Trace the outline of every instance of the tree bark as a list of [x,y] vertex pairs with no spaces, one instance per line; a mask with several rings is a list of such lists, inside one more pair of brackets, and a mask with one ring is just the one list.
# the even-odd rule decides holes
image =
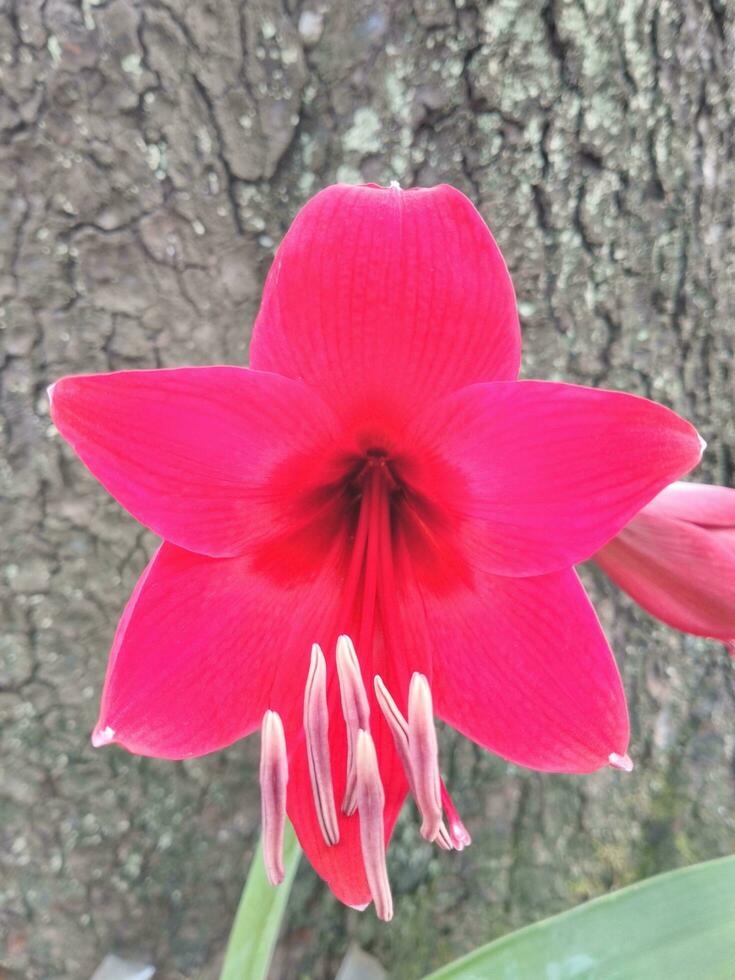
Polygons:
[[[709,444],[698,478],[735,483],[734,382],[733,71],[735,14],[720,0],[495,0],[370,0],[209,0],[21,0],[0,3],[0,327],[2,331],[2,656],[0,664],[0,923],[7,976],[85,979],[108,950],[146,957],[166,979],[214,976],[257,833],[256,745],[248,740],[212,757],[176,764],[91,749],[88,741],[116,619],[155,542],[97,486],[51,428],[44,388],[64,373],[245,361],[248,335],[272,252],[300,204],[333,180],[457,185],[479,205],[507,258],[517,290],[524,332],[524,375],[623,389],[653,397],[695,421]],[[731,664],[720,645],[678,635],[653,621],[594,574],[590,587],[623,669],[631,707],[635,772],[564,778],[521,771],[448,735],[443,748],[449,782],[475,840],[462,855],[431,852],[420,840],[414,813],[403,813],[389,858],[398,914],[391,928],[336,904],[306,866],[300,874],[274,976],[330,978],[352,937],[374,952],[396,978],[412,978],[502,932],[646,875],[731,851],[735,846],[735,688]]]

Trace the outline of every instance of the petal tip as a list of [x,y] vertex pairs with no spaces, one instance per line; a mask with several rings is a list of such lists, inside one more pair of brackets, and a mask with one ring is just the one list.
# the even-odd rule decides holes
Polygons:
[[701,459],[707,447],[707,443],[697,431],[697,436],[699,444],[700,458]]
[[98,727],[92,732],[91,740],[93,747],[98,748],[111,744],[115,738],[115,731],[111,726],[107,725],[102,728]]
[[611,767],[628,773],[632,772],[634,768],[634,764],[630,757],[627,753],[622,755],[614,752],[609,755],[608,760]]
[[365,902],[367,903],[351,905],[353,904],[348,904],[348,907],[358,912],[362,912],[366,910],[370,904],[370,902]]

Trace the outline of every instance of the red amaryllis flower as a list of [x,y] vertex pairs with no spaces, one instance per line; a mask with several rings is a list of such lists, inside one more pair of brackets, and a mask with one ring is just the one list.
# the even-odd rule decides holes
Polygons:
[[618,669],[572,566],[593,554],[663,487],[698,463],[701,443],[691,425],[659,405],[630,395],[534,381],[518,382],[520,335],[513,289],[501,254],[477,211],[457,190],[334,186],[317,195],[299,214],[279,248],[268,278],[251,346],[251,367],[188,368],[65,378],[52,388],[52,414],[58,428],[96,477],[136,518],[165,539],[135,589],[115,635],[94,742],[115,742],[136,753],[176,759],[209,753],[263,726],[261,774],[266,854],[272,880],[281,876],[278,854],[285,805],[310,861],[341,900],[356,906],[374,899],[383,919],[392,913],[383,852],[409,783],[420,808],[424,835],[449,848],[468,840],[439,776],[433,713],[489,750],[522,765],[548,771],[589,772],[609,763],[627,767],[628,719]]
[[677,482],[664,489],[614,538],[594,556],[594,560],[612,580],[650,614],[675,628],[688,633],[722,640],[735,653],[735,490],[717,486]]

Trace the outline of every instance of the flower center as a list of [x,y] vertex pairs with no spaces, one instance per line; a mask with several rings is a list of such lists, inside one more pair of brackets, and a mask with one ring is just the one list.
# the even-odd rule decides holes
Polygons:
[[357,509],[351,546],[350,558],[342,595],[342,619],[345,627],[351,622],[360,622],[356,638],[358,647],[363,652],[372,651],[376,619],[379,614],[384,632],[390,631],[392,602],[385,600],[386,590],[394,590],[393,531],[394,509],[391,504],[391,497],[399,485],[388,457],[383,451],[376,449],[368,452],[348,478],[346,491],[353,496],[353,508]]
[[[413,488],[403,474],[416,472],[412,458],[390,452],[376,441],[369,448],[338,463],[339,477],[316,496],[310,531],[324,546],[329,528],[344,536],[345,552],[339,604],[324,632],[340,631],[330,672],[320,646],[314,642],[304,695],[303,724],[313,803],[322,837],[328,847],[340,846],[342,820],[358,819],[362,856],[369,887],[379,918],[390,919],[392,902],[385,861],[384,824],[385,796],[380,773],[393,765],[384,755],[395,751],[422,819],[421,835],[445,849],[462,849],[470,840],[440,778],[430,682],[412,660],[400,622],[399,590],[413,587],[404,580],[415,562],[422,575],[436,563],[446,577],[447,552],[441,521],[425,498]],[[284,817],[287,751],[269,714],[263,730],[261,773],[265,824],[264,853],[271,881],[280,879],[279,849]],[[337,680],[347,749],[343,796],[336,800],[330,746],[334,747],[335,730],[330,737],[329,680]],[[386,678],[404,701],[403,714],[381,677]],[[411,637],[416,657],[427,655],[421,643]]]

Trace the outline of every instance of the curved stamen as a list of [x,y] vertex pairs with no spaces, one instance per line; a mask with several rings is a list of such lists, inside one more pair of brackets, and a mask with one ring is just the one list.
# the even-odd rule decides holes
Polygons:
[[369,730],[369,720],[370,710],[366,691],[364,686],[357,656],[352,642],[348,636],[343,635],[338,638],[336,652],[336,659],[343,713],[347,729],[348,745],[347,776],[345,792],[341,810],[347,815],[354,813],[356,805],[356,748],[357,734],[360,729]]
[[361,729],[357,732],[356,745],[357,805],[359,815],[361,848],[368,884],[378,917],[384,921],[390,921],[393,915],[392,895],[386,867],[383,812],[385,799],[374,744],[369,732]]
[[309,769],[313,798],[322,835],[328,845],[336,845],[339,840],[339,829],[334,801],[329,744],[329,720],[326,687],[326,665],[323,653],[318,644],[313,644],[310,668],[305,690],[304,705],[304,725]]
[[395,747],[404,769],[408,781],[411,794],[415,797],[409,747],[408,730],[408,723],[398,708],[379,674],[374,676],[374,690],[378,704],[393,737]]
[[[374,681],[376,699],[394,739],[394,744],[404,769],[410,792],[418,806],[418,801],[414,784],[409,746],[408,723],[395,702],[380,676],[376,674]],[[434,843],[445,850],[452,850],[455,846],[452,835],[442,820]],[[442,802],[446,797],[452,810],[447,808],[447,817],[451,820],[451,812],[463,828],[444,784],[440,781]],[[465,829],[467,843],[471,842]]]
[[284,877],[283,854],[283,840],[286,812],[286,794],[288,778],[288,766],[285,737],[282,721],[277,712],[268,709],[263,718],[261,732],[260,783],[261,789],[262,839],[264,863],[267,877],[272,886],[280,884]]
[[434,723],[431,693],[427,678],[423,674],[414,673],[411,679],[409,690],[408,731],[411,766],[417,803],[422,816],[421,834],[425,839],[433,841],[439,832],[442,819],[437,735]]

